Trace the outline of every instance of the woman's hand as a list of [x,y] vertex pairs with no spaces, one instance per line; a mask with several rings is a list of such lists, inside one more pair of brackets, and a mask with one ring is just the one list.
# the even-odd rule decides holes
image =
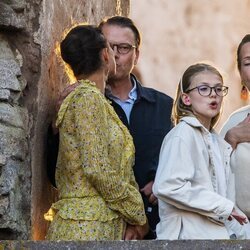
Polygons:
[[70,85],[66,87],[60,95],[57,101],[56,106],[56,112],[58,112],[62,103],[67,96],[78,86],[79,86],[80,83],[78,82],[75,83]]
[[138,238],[137,231],[135,227],[136,226],[131,225],[127,225],[124,237],[124,240],[136,240]]
[[237,146],[237,144],[245,142],[250,142],[250,115],[248,115],[244,120],[234,127],[227,131],[226,136],[225,134],[225,139],[232,147],[234,150]]
[[235,209],[236,208],[234,208],[228,219],[230,222],[232,219],[232,217],[236,219],[241,225],[249,223],[248,222],[247,217],[238,213]]
[[124,240],[142,240],[146,234],[147,234],[149,230],[149,226],[148,223],[145,224],[141,226],[137,225],[132,225],[128,224],[125,233]]

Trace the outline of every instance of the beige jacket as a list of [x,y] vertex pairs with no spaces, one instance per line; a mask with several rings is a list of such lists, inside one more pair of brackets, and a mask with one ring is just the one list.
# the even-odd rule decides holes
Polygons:
[[[229,234],[224,224],[227,220],[234,206],[232,201],[220,195],[216,192],[216,176],[215,167],[213,162],[214,154],[212,150],[211,135],[207,129],[201,125],[199,121],[193,117],[184,117],[179,124],[168,133],[163,142],[161,149],[158,168],[153,188],[154,194],[159,198],[159,209],[160,221],[157,227],[157,238],[173,240],[178,239],[229,239]],[[223,140],[219,138],[219,146],[221,150],[227,184],[230,187],[229,183],[231,174],[229,163],[231,150],[231,146]],[[227,194],[231,191],[227,189]]]

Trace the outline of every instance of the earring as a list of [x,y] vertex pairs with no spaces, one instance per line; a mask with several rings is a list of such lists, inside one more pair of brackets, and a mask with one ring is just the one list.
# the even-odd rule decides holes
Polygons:
[[248,88],[247,90],[246,86],[243,85],[241,91],[241,99],[245,101],[248,100],[248,96],[249,98],[248,93]]

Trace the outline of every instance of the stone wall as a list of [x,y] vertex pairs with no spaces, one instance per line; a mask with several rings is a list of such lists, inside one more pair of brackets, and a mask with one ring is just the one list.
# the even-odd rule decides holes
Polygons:
[[[30,56],[32,54],[39,55],[37,48],[32,42],[26,23],[30,20],[30,16],[25,16],[25,12],[29,11],[24,1],[1,1],[0,6],[0,108],[0,239],[15,239],[22,238],[27,239],[29,234],[30,226],[31,200],[30,192],[31,188],[31,155],[29,151],[31,134],[30,133],[30,123],[33,116],[28,112],[28,108],[25,103],[27,84],[31,76],[31,70],[30,66],[34,63],[34,79],[38,80],[37,75],[37,61],[32,62]],[[23,51],[29,51],[30,55],[25,55]],[[26,77],[29,73],[30,77]]]
[[56,54],[56,49],[65,29],[71,27],[74,23],[85,22],[96,24],[106,16],[118,14],[127,16],[129,12],[129,0],[52,0],[1,0],[0,5],[0,239],[32,239],[37,240],[44,239],[47,227],[43,217],[56,195],[49,183],[46,176],[46,139],[48,126],[55,114],[55,102],[61,90],[66,86],[67,82],[63,67]]
[[250,250],[250,244],[249,240],[174,240],[170,241],[164,240],[146,240],[138,241],[134,240],[130,241],[35,241],[0,241],[0,249],[3,250],[15,249],[22,250],[27,250],[31,249],[36,250],[67,250],[71,249],[78,250],[109,250],[113,249],[126,250],[152,250],[150,249],[159,250],[201,250],[199,249],[206,250],[246,250]]

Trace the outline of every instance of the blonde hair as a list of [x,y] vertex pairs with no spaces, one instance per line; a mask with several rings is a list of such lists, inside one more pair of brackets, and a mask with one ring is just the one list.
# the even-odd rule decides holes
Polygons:
[[[213,73],[221,78],[221,79],[223,83],[223,78],[220,72],[214,67],[208,64],[204,63],[198,63],[188,67],[181,78],[177,88],[176,95],[173,106],[172,115],[172,120],[175,125],[179,123],[181,118],[187,116],[195,116],[193,112],[192,107],[184,104],[181,97],[183,93],[187,92],[191,84],[191,82],[194,76],[202,72],[207,71]],[[220,116],[221,112],[221,110],[216,116],[212,118],[211,124],[211,128],[213,128],[217,122]]]

